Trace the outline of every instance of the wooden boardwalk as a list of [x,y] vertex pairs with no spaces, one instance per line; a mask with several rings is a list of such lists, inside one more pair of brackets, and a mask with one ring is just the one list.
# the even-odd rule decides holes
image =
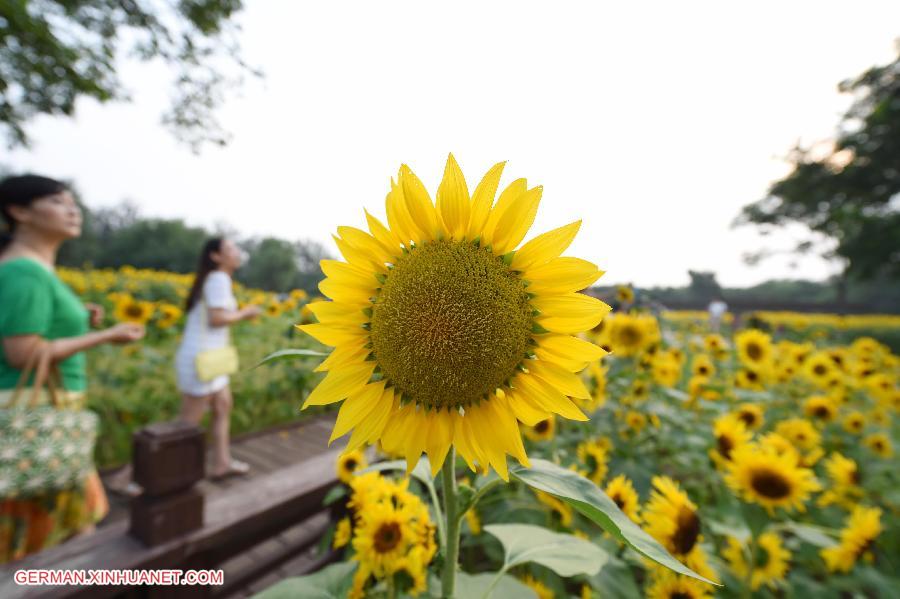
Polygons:
[[[94,534],[73,540],[20,561],[0,567],[0,597],[121,597],[192,596],[198,587],[139,588],[83,587],[20,587],[12,584],[11,575],[18,568],[131,568],[133,563],[142,568],[207,568],[224,570],[224,586],[205,588],[205,596],[228,598],[246,598],[286,577],[305,574],[318,568],[333,557],[326,547],[323,552],[316,546],[330,524],[328,512],[320,508],[323,494],[334,482],[334,461],[340,451],[338,444],[330,448],[326,445],[335,420],[333,413],[239,438],[232,442],[232,456],[251,465],[250,474],[221,481],[204,480],[198,486],[205,496],[206,513],[204,529],[156,547],[146,548],[128,534],[129,507],[127,498],[110,494],[111,511]],[[222,550],[230,544],[241,549],[237,551]]]
[[[233,457],[250,465],[251,471],[247,476],[231,477],[221,481],[204,480],[197,486],[209,498],[224,491],[246,483],[256,478],[298,463],[311,457],[323,453],[330,448],[327,444],[333,427],[335,415],[324,415],[266,430],[247,434],[232,440],[231,449]],[[104,520],[99,523],[100,527],[128,518],[129,514],[128,498],[107,491],[110,504],[110,512]],[[105,483],[118,471],[108,471],[100,476]],[[207,472],[212,470],[211,456],[208,451]],[[331,448],[345,446],[344,440],[339,440]]]

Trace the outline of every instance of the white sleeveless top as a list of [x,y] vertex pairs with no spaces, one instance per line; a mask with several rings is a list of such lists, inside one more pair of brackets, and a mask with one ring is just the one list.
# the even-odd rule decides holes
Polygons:
[[208,323],[208,310],[218,308],[233,310],[237,308],[237,303],[232,290],[232,281],[228,274],[221,271],[213,271],[207,277],[199,299],[187,314],[186,322],[181,342],[176,354],[175,362],[178,388],[183,393],[199,396],[217,392],[229,384],[229,377],[225,375],[207,382],[201,381],[197,378],[195,363],[196,356],[200,351],[225,347],[229,342],[229,326],[210,327]]

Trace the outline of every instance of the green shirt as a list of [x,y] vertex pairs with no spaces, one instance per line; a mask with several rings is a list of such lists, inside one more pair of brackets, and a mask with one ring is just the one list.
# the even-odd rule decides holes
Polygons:
[[[36,261],[26,258],[17,258],[0,263],[0,339],[13,336],[35,334],[49,340],[84,335],[88,330],[88,312],[76,295],[52,272]],[[71,391],[82,391],[86,389],[86,360],[84,352],[80,352],[58,362],[64,388]],[[22,372],[9,365],[0,342],[0,389],[14,389]]]

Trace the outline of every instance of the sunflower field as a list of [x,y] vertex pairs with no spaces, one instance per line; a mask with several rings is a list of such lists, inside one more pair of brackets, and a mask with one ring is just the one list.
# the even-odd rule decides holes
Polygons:
[[[132,433],[150,423],[171,420],[179,414],[180,400],[175,381],[174,358],[184,321],[183,306],[194,276],[160,271],[124,267],[117,270],[59,269],[59,275],[83,300],[104,307],[104,325],[120,322],[134,322],[146,325],[147,335],[142,342],[124,346],[100,346],[88,352],[89,406],[101,416],[101,427],[97,442],[96,458],[99,467],[120,466],[130,459]],[[274,339],[298,348],[311,344],[306,336],[298,334],[294,325],[311,319],[306,291],[298,289],[281,296],[235,284],[235,293],[241,305],[256,304],[265,310],[259,318],[236,325],[231,331],[232,339],[239,352],[242,370],[230,379],[235,402],[232,413],[232,433],[238,434],[259,430],[302,418],[297,407],[310,383],[310,369],[277,365],[250,371],[270,350]]]
[[900,361],[888,345],[856,331],[896,332],[900,318],[758,313],[708,323],[701,313],[656,313],[635,303],[632,289],[619,289],[615,311],[589,292],[601,271],[584,259],[561,257],[579,229],[579,221],[523,241],[536,213],[542,190],[517,178],[494,199],[503,163],[494,166],[470,194],[458,165],[449,157],[435,202],[409,168],[403,165],[386,198],[387,226],[366,211],[368,231],[340,226],[335,240],[345,260],[323,260],[322,300],[308,305],[316,321],[299,327],[331,351],[318,370],[328,373],[305,398],[303,407],[340,405],[332,439],[350,435],[346,449],[335,466],[342,484],[326,498],[336,520],[327,543],[345,558],[311,576],[287,579],[261,593],[261,597],[575,597],[679,599],[718,597],[897,597],[900,586],[900,471],[897,460]]

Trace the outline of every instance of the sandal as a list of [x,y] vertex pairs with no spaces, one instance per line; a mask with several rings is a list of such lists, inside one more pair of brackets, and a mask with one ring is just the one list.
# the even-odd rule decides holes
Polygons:
[[243,462],[232,459],[228,467],[224,472],[213,474],[210,476],[211,480],[216,481],[223,480],[232,476],[242,476],[248,474],[250,470],[250,466]]
[[110,492],[128,498],[134,498],[140,496],[143,492],[143,487],[132,481],[130,481],[125,485],[112,484],[107,487]]

